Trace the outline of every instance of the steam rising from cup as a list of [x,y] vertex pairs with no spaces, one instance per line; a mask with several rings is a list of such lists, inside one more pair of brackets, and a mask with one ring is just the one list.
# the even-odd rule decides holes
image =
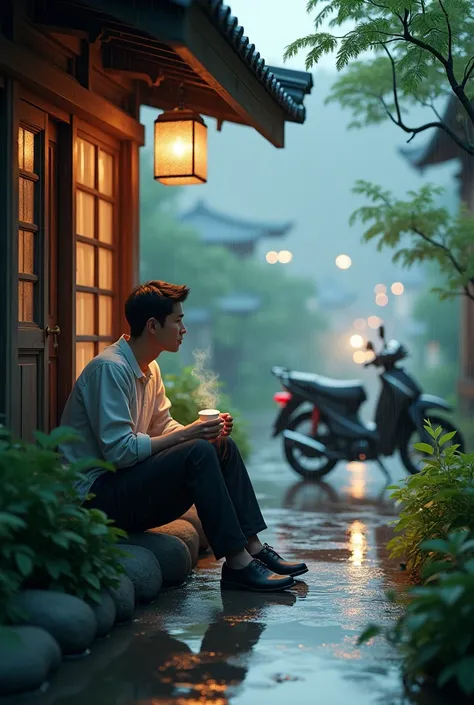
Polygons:
[[201,410],[200,414],[205,412],[206,420],[211,420],[212,414],[209,416],[210,412],[218,415],[217,407],[218,403],[218,391],[219,387],[218,376],[206,368],[210,357],[210,350],[194,350],[193,354],[195,361],[195,365],[192,371],[192,375],[197,379],[199,384],[197,388],[193,393],[193,397],[196,403]]

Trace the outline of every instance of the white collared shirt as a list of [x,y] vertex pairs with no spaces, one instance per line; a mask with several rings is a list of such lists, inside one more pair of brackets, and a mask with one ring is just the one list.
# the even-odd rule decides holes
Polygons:
[[[81,436],[81,442],[65,444],[59,448],[68,463],[88,458],[99,458],[112,463],[117,469],[129,467],[151,456],[151,438],[162,435],[183,427],[170,416],[171,404],[166,394],[159,367],[156,361],[151,362],[146,375],[141,369],[127,341],[129,336],[122,336],[117,342],[106,348],[86,366],[77,380],[66,404],[60,424],[73,429]],[[87,471],[87,482],[78,483],[78,489],[84,498],[96,478],[108,470],[96,469]]]

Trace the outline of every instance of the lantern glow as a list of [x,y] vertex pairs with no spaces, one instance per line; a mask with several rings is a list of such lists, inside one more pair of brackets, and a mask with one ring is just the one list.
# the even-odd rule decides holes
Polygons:
[[172,111],[165,112],[159,115],[154,125],[154,179],[166,185],[190,185],[206,183],[207,179],[207,128],[200,115],[190,110],[179,108]]

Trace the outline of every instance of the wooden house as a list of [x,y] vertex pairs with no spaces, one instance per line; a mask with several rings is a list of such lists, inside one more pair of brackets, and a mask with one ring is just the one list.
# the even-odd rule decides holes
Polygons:
[[26,439],[37,429],[47,430],[56,426],[75,378],[89,360],[126,329],[123,314],[124,299],[138,279],[139,233],[139,148],[144,142],[144,131],[138,116],[142,104],[169,112],[182,106],[201,115],[250,126],[277,147],[283,147],[285,122],[305,122],[304,98],[310,81],[307,74],[282,70],[278,77],[267,65],[222,0],[1,0],[0,25],[0,322],[3,333],[0,342],[0,420]]

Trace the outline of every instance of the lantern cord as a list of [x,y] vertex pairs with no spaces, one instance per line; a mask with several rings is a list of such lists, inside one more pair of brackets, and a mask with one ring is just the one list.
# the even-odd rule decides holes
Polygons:
[[179,88],[180,101],[179,102],[179,109],[184,111],[185,107],[185,85],[184,83],[180,83]]

